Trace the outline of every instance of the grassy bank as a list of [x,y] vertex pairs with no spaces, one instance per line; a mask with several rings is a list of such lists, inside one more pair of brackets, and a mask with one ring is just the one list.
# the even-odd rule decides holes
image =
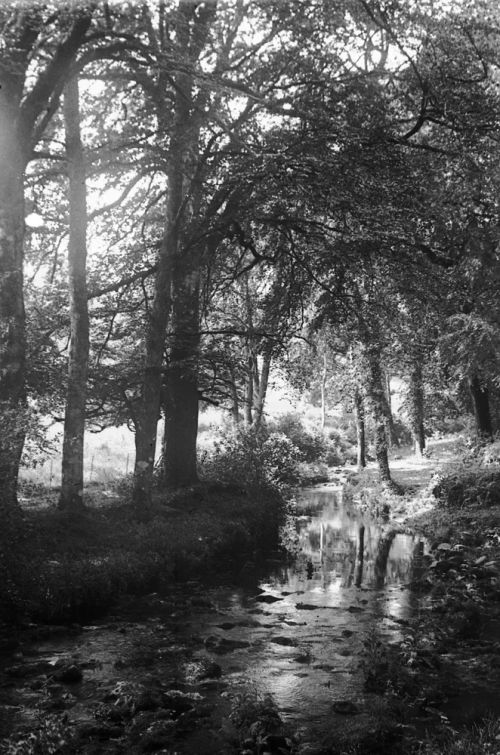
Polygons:
[[402,624],[402,641],[388,647],[379,636],[370,637],[365,649],[366,691],[377,695],[380,703],[381,732],[385,733],[381,751],[358,745],[352,752],[365,753],[378,751],[424,755],[497,753],[500,733],[500,492],[500,468],[483,464],[481,459],[457,457],[439,465],[437,459],[424,461],[420,476],[416,461],[396,471],[395,480],[404,484],[411,475],[411,484],[400,496],[379,487],[369,472],[356,480],[350,492],[362,505],[385,520],[388,528],[421,533],[427,538],[427,550],[416,562],[409,588],[418,607],[412,619]]
[[78,516],[65,514],[53,506],[27,508],[5,529],[1,537],[0,584],[1,620],[6,623],[31,621],[62,622],[79,621],[107,610],[118,597],[127,592],[138,592],[209,570],[238,569],[249,554],[275,544],[284,501],[277,492],[265,487],[243,489],[235,485],[214,483],[200,486],[157,499],[145,521],[140,521],[130,505],[117,502],[102,504],[96,491],[93,496],[93,504]]

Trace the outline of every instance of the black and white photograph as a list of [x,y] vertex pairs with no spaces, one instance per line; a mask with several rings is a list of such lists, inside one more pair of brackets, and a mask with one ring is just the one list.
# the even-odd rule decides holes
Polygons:
[[0,0],[0,755],[500,755],[500,5],[498,0]]

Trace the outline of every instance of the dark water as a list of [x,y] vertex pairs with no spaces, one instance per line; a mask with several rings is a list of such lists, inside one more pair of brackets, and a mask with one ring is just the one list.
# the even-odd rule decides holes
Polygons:
[[[26,646],[18,657],[3,659],[10,673],[1,677],[1,701],[8,704],[3,713],[17,726],[35,726],[40,713],[65,711],[71,724],[96,721],[106,716],[106,705],[116,704],[117,690],[130,698],[146,688],[178,690],[195,696],[201,713],[177,735],[173,752],[186,753],[238,752],[229,743],[236,734],[228,716],[239,698],[260,699],[270,694],[281,715],[303,744],[321,742],[335,730],[369,725],[361,663],[364,645],[374,634],[390,643],[401,639],[401,626],[415,609],[414,598],[407,586],[425,546],[420,536],[398,534],[390,536],[382,525],[356,511],[343,497],[340,488],[326,487],[304,491],[297,502],[297,515],[287,524],[283,536],[294,557],[282,555],[254,568],[249,564],[233,579],[234,583],[211,586],[196,582],[176,586],[167,592],[134,599],[128,598],[113,617],[88,627],[75,636],[57,636]],[[83,681],[69,685],[53,683],[50,669],[73,662],[83,670]],[[113,739],[100,742],[97,750],[82,745],[82,752],[135,752],[133,744],[120,744],[119,730]],[[352,701],[361,714],[349,717],[335,712],[335,703]],[[217,678],[200,679],[200,666],[217,663]]]

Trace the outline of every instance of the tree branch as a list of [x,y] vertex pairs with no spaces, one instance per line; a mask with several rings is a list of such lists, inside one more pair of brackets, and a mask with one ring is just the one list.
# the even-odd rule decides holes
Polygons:
[[118,291],[122,288],[128,286],[137,281],[143,281],[157,272],[158,265],[154,265],[144,270],[139,271],[116,282],[95,290],[88,293],[87,297],[89,300],[97,298],[106,294]]

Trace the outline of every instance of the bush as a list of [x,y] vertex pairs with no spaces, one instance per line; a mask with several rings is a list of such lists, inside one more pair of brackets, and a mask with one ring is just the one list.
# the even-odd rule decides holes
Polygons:
[[199,465],[203,478],[251,486],[280,486],[284,484],[296,484],[298,480],[298,465],[302,457],[300,451],[285,434],[276,432],[267,433],[266,431],[252,428],[238,428],[227,431],[214,445],[214,451],[206,453]]
[[500,469],[492,470],[477,469],[473,471],[467,470],[462,470],[449,475],[440,480],[431,493],[447,506],[456,507],[461,507],[468,504],[491,506],[500,504]]
[[321,432],[311,432],[305,426],[300,416],[295,414],[290,413],[282,416],[270,424],[268,429],[273,434],[282,435],[286,436],[300,453],[301,457],[300,461],[311,462],[321,460],[324,456],[327,450],[327,445],[324,437]]

